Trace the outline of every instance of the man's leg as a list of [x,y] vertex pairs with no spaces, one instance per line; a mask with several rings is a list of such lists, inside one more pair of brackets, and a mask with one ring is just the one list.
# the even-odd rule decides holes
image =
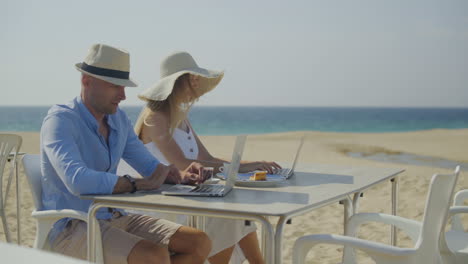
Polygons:
[[[99,222],[101,227],[104,256],[105,263],[120,264],[124,264],[128,263],[135,264],[155,263],[170,264],[169,253],[167,247],[144,239],[113,226],[110,221],[100,220]],[[87,255],[87,227],[86,223],[80,220],[71,220],[68,224],[64,231],[62,231],[51,245],[54,252],[60,253],[69,256],[82,259],[86,259]]]
[[170,251],[174,253],[171,257],[172,263],[204,263],[211,249],[211,241],[205,233],[199,230],[171,222],[163,219],[159,219],[144,215],[130,214],[113,220],[114,224],[128,232],[142,238],[157,244],[166,245]]
[[132,249],[130,253],[127,258],[128,264],[142,264],[146,263],[163,264],[169,264],[171,263],[167,247],[160,246],[150,241],[144,240],[140,240]]
[[203,232],[199,230],[190,227],[182,226],[171,236],[168,247],[170,251],[177,253],[171,257],[171,262],[175,264],[180,263],[198,263],[203,264],[211,250],[211,242],[207,235]]

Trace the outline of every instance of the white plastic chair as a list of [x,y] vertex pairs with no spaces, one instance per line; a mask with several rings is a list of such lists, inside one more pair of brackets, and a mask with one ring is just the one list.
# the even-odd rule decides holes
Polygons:
[[[343,257],[343,263],[355,263],[354,249],[358,249],[363,251],[371,257],[375,262],[380,264],[395,263],[422,263],[426,264],[433,263],[443,263],[450,255],[443,255],[439,250],[444,247],[439,245],[439,241],[442,241],[444,230],[455,185],[458,178],[460,168],[458,166],[454,173],[445,175],[434,175],[432,178],[427,199],[423,221],[422,223],[412,220],[396,216],[377,213],[359,213],[351,217],[348,223],[348,236],[325,234],[310,235],[301,237],[296,240],[293,249],[293,263],[297,264],[301,264],[305,263],[305,258],[309,250],[314,246],[318,244],[336,244],[345,246]],[[414,248],[401,248],[380,243],[361,239],[354,237],[360,224],[371,221],[380,222],[393,225],[405,231],[415,243]]]
[[[41,178],[42,176],[40,166],[40,155],[33,155],[29,154],[24,156],[22,162],[23,162],[24,170],[28,180],[31,189],[35,207],[35,209],[32,213],[32,215],[36,220],[36,236],[34,244],[34,248],[49,250],[50,246],[48,242],[48,235],[54,224],[54,223],[63,218],[75,218],[83,221],[88,222],[88,214],[80,211],[70,209],[54,210],[43,210],[42,199],[42,191]],[[101,237],[97,237],[96,246],[97,244],[96,252],[97,260],[101,261],[98,263],[104,263],[103,258]],[[98,226],[95,228],[99,228],[99,224]]]
[[468,263],[468,233],[464,231],[464,227],[461,221],[460,213],[468,214],[468,206],[463,206],[465,200],[468,200],[468,189],[459,191],[455,194],[453,206],[450,208],[449,213],[451,216],[451,229],[445,233],[445,236],[448,248],[451,252],[451,253],[455,255],[456,263]]
[[[13,175],[17,168],[16,167],[17,163],[16,161],[18,153],[22,143],[22,139],[20,136],[11,134],[0,134],[0,214],[6,239],[7,242],[11,242],[10,232],[8,227],[8,223],[6,217],[5,207],[9,196],[9,192],[13,176]],[[5,190],[5,194],[2,193],[3,187],[3,178],[5,166],[6,162],[11,160],[12,164],[12,168],[8,177],[8,182]],[[19,231],[19,217],[17,217],[18,229]],[[17,204],[17,212],[19,212],[19,204]],[[11,152],[14,156],[10,157]],[[17,192],[18,190],[18,181],[17,183]]]

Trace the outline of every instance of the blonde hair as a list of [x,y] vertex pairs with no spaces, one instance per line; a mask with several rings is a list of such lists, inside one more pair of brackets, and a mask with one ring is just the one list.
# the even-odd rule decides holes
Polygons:
[[[135,133],[139,136],[144,125],[153,126],[158,124],[149,124],[145,119],[153,112],[162,112],[168,115],[169,119],[169,134],[172,136],[175,130],[180,124],[181,122],[185,120],[193,104],[198,100],[200,96],[191,85],[189,81],[190,74],[186,74],[182,75],[176,80],[171,94],[163,101],[147,100],[147,104],[140,114],[135,125]],[[183,88],[184,83],[188,83],[191,94],[188,94]]]

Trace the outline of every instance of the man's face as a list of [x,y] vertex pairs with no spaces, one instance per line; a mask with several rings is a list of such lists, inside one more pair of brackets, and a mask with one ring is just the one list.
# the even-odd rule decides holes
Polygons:
[[84,97],[85,102],[88,106],[92,108],[91,111],[97,114],[114,114],[117,110],[118,106],[120,102],[126,99],[125,93],[124,86],[117,85],[98,79],[88,75],[84,75],[82,81],[85,88]]

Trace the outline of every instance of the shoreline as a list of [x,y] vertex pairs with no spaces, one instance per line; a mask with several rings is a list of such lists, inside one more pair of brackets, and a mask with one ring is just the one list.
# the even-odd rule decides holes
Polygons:
[[[357,159],[366,159],[378,162],[389,162],[384,159],[399,159],[393,156],[405,156],[408,158],[414,158],[415,162],[408,161],[400,163],[396,161],[393,163],[403,165],[407,164],[412,165],[430,166],[430,164],[422,164],[417,161],[432,160],[437,163],[446,161],[452,163],[462,163],[464,169],[468,169],[468,128],[465,129],[437,129],[403,132],[368,133],[346,132],[299,131],[258,134],[248,134],[248,139],[253,142],[259,141],[272,140],[277,140],[281,141],[299,139],[302,135],[306,136],[305,142],[310,142],[314,144],[326,145],[329,150],[338,152],[346,156]],[[20,151],[33,154],[39,154],[39,142],[40,132],[21,131],[23,132],[8,131],[0,133],[9,133],[21,135],[24,140]],[[210,143],[212,138],[229,139],[233,140],[236,135],[200,135],[200,139],[207,139]],[[386,138],[394,138],[394,144],[390,144]],[[426,145],[431,144],[435,147],[419,146],[423,143]],[[446,138],[443,143],[438,139]],[[442,168],[444,167],[433,166],[436,168]],[[434,148],[439,145],[442,148]],[[250,145],[248,140],[246,146]],[[291,142],[293,148],[295,143]],[[444,149],[443,144],[447,145]]]
[[[315,132],[320,133],[335,133],[358,134],[391,134],[410,133],[414,132],[416,133],[420,132],[437,131],[445,131],[468,130],[468,127],[463,127],[461,128],[435,128],[414,130],[396,131],[369,132],[353,131],[338,131],[316,130],[302,130],[280,131],[270,132],[262,133],[264,132],[259,132],[243,133],[250,136],[267,135],[283,134],[294,133],[311,133]],[[0,128],[0,133],[14,134],[17,133],[40,133],[40,130],[1,130]],[[198,133],[199,136],[210,136],[208,137],[215,136],[236,136],[240,134],[202,134]]]

